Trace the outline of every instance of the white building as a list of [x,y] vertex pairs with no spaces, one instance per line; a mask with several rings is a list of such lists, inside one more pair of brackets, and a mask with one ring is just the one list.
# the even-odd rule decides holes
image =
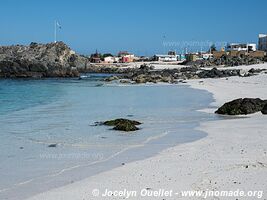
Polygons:
[[201,53],[201,58],[205,60],[207,60],[211,58],[213,58],[213,54],[209,53]]
[[173,62],[178,60],[177,55],[161,55],[157,54],[154,56],[155,60],[159,61],[168,62]]
[[105,63],[110,63],[119,62],[119,58],[117,57],[107,56],[109,57],[105,57],[104,60]]
[[226,47],[227,51],[256,51],[256,44],[252,43],[248,44],[247,42],[247,44],[237,43],[231,43],[226,45],[228,46]]
[[267,53],[267,34],[259,34],[259,38],[258,49],[262,51],[266,51]]

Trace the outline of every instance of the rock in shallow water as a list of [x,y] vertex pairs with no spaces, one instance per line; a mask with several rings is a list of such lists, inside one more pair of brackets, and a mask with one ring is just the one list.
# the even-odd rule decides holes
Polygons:
[[119,124],[120,123],[128,123],[128,122],[134,125],[140,125],[141,123],[137,121],[133,120],[125,119],[121,118],[117,118],[119,119],[105,121],[103,124],[109,126],[115,126]]
[[263,107],[267,104],[267,100],[262,100],[258,98],[243,98],[245,99],[240,98],[226,103],[218,109],[218,110],[214,112],[218,114],[231,115],[244,115],[251,114],[257,112],[262,111]]
[[120,79],[116,76],[111,76],[109,77],[104,79],[104,81],[109,82]]
[[135,126],[142,124],[140,122],[133,120],[126,119],[120,118],[119,119],[111,120],[103,122],[103,125],[112,126],[114,126],[114,130],[126,131],[126,132],[139,130],[139,128]]
[[49,147],[57,147],[57,144],[51,144],[49,145],[47,146]]
[[139,128],[137,127],[132,123],[128,121],[124,121],[126,122],[121,122],[116,125],[113,129],[115,130],[126,131],[126,132],[139,130]]

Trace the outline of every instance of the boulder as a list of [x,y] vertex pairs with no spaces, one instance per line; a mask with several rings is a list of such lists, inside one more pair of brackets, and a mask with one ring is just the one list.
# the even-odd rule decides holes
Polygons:
[[197,72],[199,69],[197,67],[193,66],[191,67],[182,67],[180,70],[180,72]]
[[141,74],[139,75],[135,77],[134,76],[132,80],[139,84],[142,83],[146,83],[147,81],[146,76],[143,74]]
[[126,119],[120,118],[119,119],[111,120],[103,122],[103,125],[112,126],[114,126],[114,130],[126,131],[126,132],[139,130],[139,128],[135,126],[142,124],[140,122],[133,120]]
[[104,79],[104,81],[109,82],[120,79],[116,76],[111,76],[109,77]]
[[133,120],[126,119],[122,118],[117,118],[119,119],[111,120],[110,120],[103,122],[103,125],[111,126],[115,126],[119,124],[119,123],[123,123],[128,122],[134,125],[140,125],[141,123],[137,121]]
[[226,103],[218,109],[218,110],[214,112],[218,114],[229,115],[245,115],[250,114],[261,111],[267,102],[267,100],[262,100],[258,98],[243,98],[245,99],[240,98]]
[[57,144],[51,144],[47,146],[50,147],[55,147],[53,148],[57,147]]
[[267,112],[267,102],[261,111],[263,115],[264,113],[266,116]]
[[139,68],[140,70],[145,71],[149,71],[150,69],[150,67],[146,64],[142,64]]
[[130,131],[135,131],[140,129],[137,127],[132,123],[128,121],[124,121],[126,122],[121,122],[116,125],[113,129],[116,130],[129,132]]
[[164,76],[163,78],[162,76],[161,82],[170,83],[174,80],[173,79],[172,76]]

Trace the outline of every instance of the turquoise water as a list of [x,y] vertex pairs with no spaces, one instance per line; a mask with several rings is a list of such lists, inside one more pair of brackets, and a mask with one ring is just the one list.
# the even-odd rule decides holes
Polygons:
[[[0,80],[0,169],[0,199],[22,199],[35,193],[47,190],[51,188],[69,183],[117,166],[124,162],[145,158],[153,155],[162,149],[182,143],[192,141],[205,136],[206,135],[193,129],[202,121],[213,120],[214,116],[195,111],[208,106],[212,100],[211,95],[203,91],[194,90],[182,85],[132,85],[108,84],[101,82],[98,76],[92,76],[86,80],[68,79],[22,80]],[[102,121],[119,117],[130,118],[143,122],[139,131],[128,134],[114,131],[104,126],[91,126],[97,121]],[[55,148],[47,146],[51,144],[58,144]]]

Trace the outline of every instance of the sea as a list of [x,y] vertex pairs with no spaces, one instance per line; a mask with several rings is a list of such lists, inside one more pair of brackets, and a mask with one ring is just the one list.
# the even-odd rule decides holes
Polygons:
[[[17,200],[24,199],[38,193],[68,184],[134,161],[144,159],[154,155],[167,148],[183,143],[195,141],[205,137],[206,133],[196,130],[200,123],[216,119],[215,115],[198,111],[208,107],[213,100],[212,95],[206,91],[193,89],[186,85],[180,84],[133,84],[107,83],[102,81],[108,74],[85,74],[82,79],[73,78],[65,79],[0,79],[0,86],[0,199]],[[140,130],[128,133],[112,130],[112,127],[102,126],[96,126],[94,123],[117,118],[125,118],[141,121]]]

